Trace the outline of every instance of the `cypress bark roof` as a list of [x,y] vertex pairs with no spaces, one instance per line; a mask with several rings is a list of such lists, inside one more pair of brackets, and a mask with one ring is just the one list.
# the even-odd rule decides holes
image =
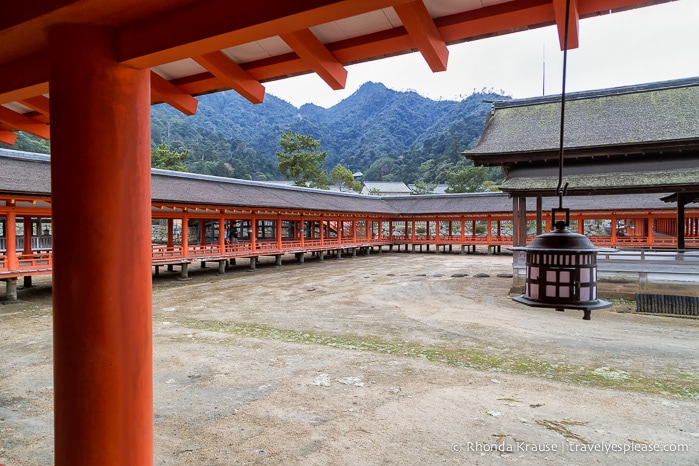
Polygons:
[[[679,143],[699,147],[699,77],[648,84],[566,94],[564,145],[568,154],[582,150],[589,154],[604,152],[618,152],[629,146],[675,146]],[[495,102],[479,143],[471,150],[463,152],[465,156],[474,160],[477,165],[500,165],[504,159],[503,155],[511,155],[507,160],[532,160],[531,155],[538,153],[557,153],[559,148],[561,104],[560,96],[546,97]]]
[[[480,213],[495,213],[512,214],[512,199],[505,193],[478,193],[385,197],[333,192],[304,188],[280,186],[258,182],[152,169],[152,199],[157,202],[252,208],[379,214],[398,217],[402,215],[417,216]],[[0,194],[49,197],[51,193],[50,176],[50,156],[0,149]],[[600,205],[612,209],[648,209],[673,210],[674,206],[662,202],[657,194],[614,196],[575,196],[566,199],[566,207],[580,211],[600,210]],[[544,199],[544,209],[549,209],[555,205],[557,199]],[[528,199],[528,210],[535,210],[535,199]]]

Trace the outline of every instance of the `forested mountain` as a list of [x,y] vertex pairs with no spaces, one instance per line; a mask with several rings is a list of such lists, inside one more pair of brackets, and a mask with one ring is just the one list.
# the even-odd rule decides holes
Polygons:
[[[153,147],[164,143],[172,150],[189,150],[190,158],[184,162],[189,171],[247,179],[269,180],[282,178],[277,169],[276,152],[279,148],[280,132],[290,130],[321,140],[320,150],[327,152],[325,167],[329,172],[338,162],[352,171],[363,171],[366,180],[446,182],[446,171],[461,168],[469,164],[459,153],[474,145],[481,135],[490,105],[483,100],[501,100],[507,97],[491,92],[476,93],[460,101],[436,101],[422,97],[414,92],[400,92],[388,89],[383,84],[366,83],[352,95],[329,109],[310,104],[298,108],[272,95],[267,94],[263,104],[253,105],[233,91],[200,96],[197,114],[189,117],[166,105],[155,105],[151,111]],[[32,138],[22,138],[14,148],[21,150],[42,149]]]

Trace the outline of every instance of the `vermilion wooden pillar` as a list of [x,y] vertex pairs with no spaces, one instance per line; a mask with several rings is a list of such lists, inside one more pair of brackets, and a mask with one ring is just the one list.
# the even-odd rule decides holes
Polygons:
[[153,463],[152,350],[150,191],[150,89],[149,72],[120,65],[113,59],[114,40],[108,31],[81,25],[60,25],[49,30],[52,156],[51,161],[53,228],[54,374],[55,406],[55,465],[144,465]]

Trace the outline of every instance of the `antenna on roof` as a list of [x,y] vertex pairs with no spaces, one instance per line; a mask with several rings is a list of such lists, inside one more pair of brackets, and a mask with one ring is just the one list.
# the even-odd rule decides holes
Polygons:
[[543,68],[542,73],[542,96],[545,96],[545,76],[546,72],[545,57],[545,44],[546,43],[542,44],[542,64]]

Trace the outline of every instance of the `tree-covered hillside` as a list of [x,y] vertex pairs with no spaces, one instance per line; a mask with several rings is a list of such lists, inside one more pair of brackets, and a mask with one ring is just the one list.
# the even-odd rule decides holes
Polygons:
[[[233,91],[200,96],[197,114],[189,117],[166,105],[155,105],[151,111],[153,148],[163,144],[173,151],[188,151],[190,157],[184,162],[188,171],[247,179],[267,180],[281,179],[276,153],[279,148],[280,132],[292,131],[321,141],[320,150],[327,152],[325,167],[328,173],[339,163],[353,172],[362,171],[366,180],[442,183],[447,181],[448,173],[470,165],[459,153],[473,146],[481,135],[490,104],[483,101],[507,99],[497,93],[482,91],[459,101],[436,101],[422,97],[414,92],[397,92],[377,83],[365,83],[356,93],[329,109],[310,104],[298,108],[272,95],[266,95],[264,104],[254,105]],[[47,152],[48,146],[29,136],[22,135],[13,149]],[[500,175],[496,169],[490,174],[491,179]]]

